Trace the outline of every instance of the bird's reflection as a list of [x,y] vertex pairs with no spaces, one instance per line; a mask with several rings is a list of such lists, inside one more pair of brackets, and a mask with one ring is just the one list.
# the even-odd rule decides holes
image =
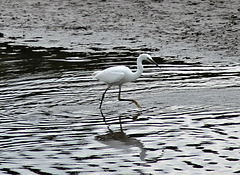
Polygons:
[[[140,150],[140,154],[139,156],[141,160],[145,160],[146,156],[146,149],[145,149],[143,144],[138,140],[127,135],[123,130],[121,118],[121,116],[119,116],[119,119],[120,131],[114,131],[110,129],[110,125],[108,124],[107,123],[106,119],[101,109],[100,110],[100,111],[104,121],[107,126],[108,130],[106,134],[99,135],[95,136],[95,139],[104,144],[114,148],[123,149],[123,150],[128,152],[132,147],[138,147]],[[135,120],[137,117],[137,116],[133,116]]]

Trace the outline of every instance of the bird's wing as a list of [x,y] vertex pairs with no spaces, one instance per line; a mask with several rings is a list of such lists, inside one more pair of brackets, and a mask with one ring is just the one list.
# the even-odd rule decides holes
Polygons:
[[106,70],[99,72],[95,75],[95,78],[99,79],[98,80],[106,82],[108,84],[113,84],[118,82],[123,78],[124,78],[125,75],[124,72],[109,70],[106,69]]

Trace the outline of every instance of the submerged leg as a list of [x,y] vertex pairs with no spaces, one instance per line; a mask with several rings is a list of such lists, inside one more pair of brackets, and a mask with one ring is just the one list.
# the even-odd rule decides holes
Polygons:
[[121,116],[119,116],[119,121],[120,127],[120,131],[123,133],[122,123],[121,118]]
[[120,94],[121,96],[121,86],[119,86],[119,90],[118,99],[120,101],[130,101],[134,103],[138,108],[142,108],[141,107],[137,102],[136,100],[132,99],[121,99]]
[[104,123],[107,124],[106,120],[101,108],[99,108],[101,114],[103,119]]
[[109,85],[102,95],[102,96],[99,108],[100,110],[101,108],[105,94],[107,91],[108,90],[112,87],[110,86]]

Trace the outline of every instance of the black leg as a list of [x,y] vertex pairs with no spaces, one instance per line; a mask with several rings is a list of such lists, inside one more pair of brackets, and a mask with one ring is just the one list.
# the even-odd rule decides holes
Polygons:
[[121,116],[119,116],[119,119],[120,129],[123,134],[122,122],[121,119]]
[[121,99],[121,86],[119,86],[119,90],[118,99],[120,101],[128,101],[133,102],[138,108],[142,108],[141,107],[137,102],[136,100],[132,99]]
[[99,108],[100,110],[101,108],[105,94],[107,91],[108,90],[112,87],[110,86],[109,85],[102,95],[102,97]]

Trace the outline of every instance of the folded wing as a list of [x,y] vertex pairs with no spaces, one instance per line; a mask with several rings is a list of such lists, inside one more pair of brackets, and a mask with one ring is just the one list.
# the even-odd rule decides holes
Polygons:
[[93,75],[94,77],[95,78],[108,84],[113,84],[117,83],[123,79],[125,75],[125,73],[118,70],[113,68],[109,68],[102,71],[95,72]]

